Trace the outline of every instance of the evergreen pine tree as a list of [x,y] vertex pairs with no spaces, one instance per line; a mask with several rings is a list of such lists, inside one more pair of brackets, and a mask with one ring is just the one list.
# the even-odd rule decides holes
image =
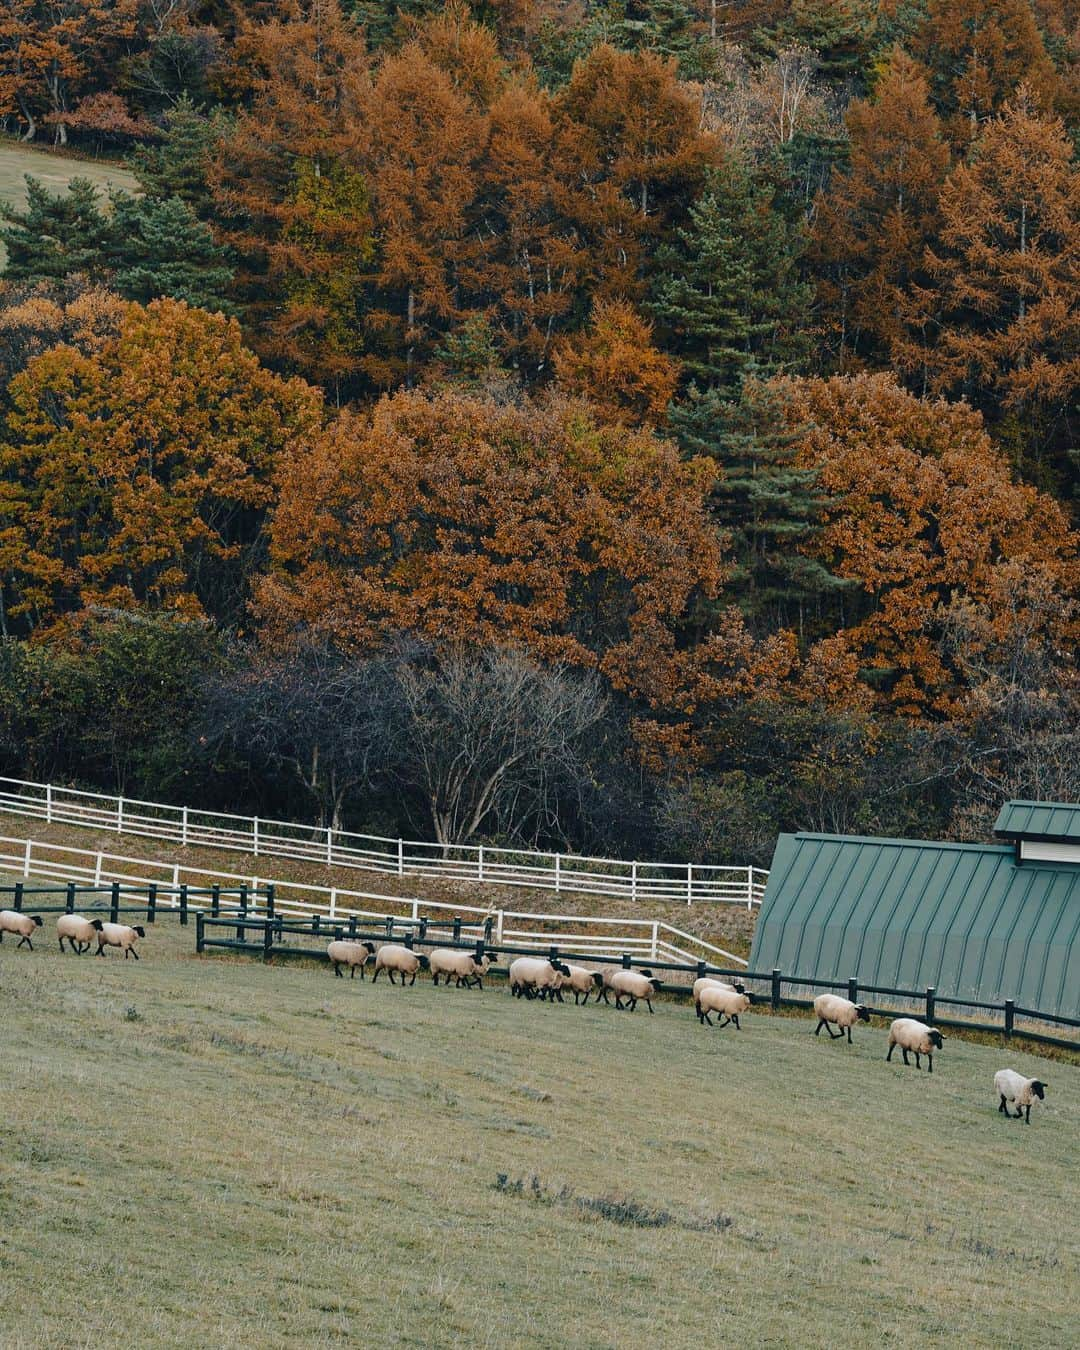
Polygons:
[[796,273],[800,239],[773,201],[773,190],[756,181],[743,163],[731,163],[714,175],[673,247],[659,253],[662,274],[655,288],[652,308],[667,335],[666,347],[682,361],[689,385],[669,410],[668,424],[685,454],[711,456],[720,471],[712,505],[719,524],[730,531],[739,571],[733,582],[746,612],[751,618],[802,622],[806,602],[837,584],[822,566],[799,552],[799,545],[812,535],[821,507],[813,472],[795,464],[795,435],[785,431],[775,397],[761,381],[798,361],[805,352],[804,326],[810,291]]
[[27,205],[24,211],[0,202],[0,242],[8,253],[3,275],[12,280],[62,279],[75,273],[98,279],[103,273],[102,249],[108,223],[100,207],[97,190],[88,179],[72,178],[65,193],[54,195],[38,180],[27,174]]
[[119,191],[112,194],[113,211],[105,257],[114,274],[112,283],[121,295],[141,303],[163,296],[185,301],[193,307],[228,312],[232,308],[222,299],[233,278],[225,251],[216,245],[209,227],[198,220],[192,207],[180,198],[135,197]]
[[224,130],[224,120],[220,114],[210,117],[204,116],[185,94],[164,118],[164,134],[159,142],[138,147],[130,156],[128,162],[144,194],[160,198],[176,197],[191,206],[203,218],[208,214],[212,196],[207,179],[213,152]]

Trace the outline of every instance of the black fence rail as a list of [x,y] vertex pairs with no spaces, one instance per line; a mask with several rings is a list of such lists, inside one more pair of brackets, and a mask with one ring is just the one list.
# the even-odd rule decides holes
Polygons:
[[0,887],[0,907],[39,914],[66,913],[108,914],[111,922],[118,922],[121,914],[139,914],[149,924],[154,923],[159,913],[176,914],[182,927],[188,925],[190,912],[200,913],[207,904],[213,916],[219,916],[224,909],[246,913],[261,906],[264,913],[274,917],[274,889],[272,885],[256,891],[246,886],[227,888],[217,886],[203,888],[181,885],[175,887],[158,883],[148,883],[144,886],[115,882],[98,885],[70,882],[62,886],[32,886],[21,883]]
[[[757,1000],[768,1003],[772,1009],[812,1007],[814,997],[800,997],[790,992],[794,987],[840,993],[852,1001],[865,1003],[873,1014],[884,1017],[917,1013],[931,1024],[1004,1035],[1080,1051],[1080,1037],[1053,1036],[1045,1027],[1080,1029],[1080,1019],[1024,1008],[1012,1000],[995,1003],[942,995],[932,986],[920,991],[860,983],[857,979],[831,980],[785,975],[779,968],[767,972],[719,967],[703,961],[683,963],[642,959],[640,955],[601,956],[552,944],[547,950],[510,945],[493,946],[489,921],[485,939],[461,941],[462,920],[430,921],[389,916],[382,925],[361,925],[353,915],[346,924],[315,915],[308,921],[246,912],[220,917],[199,912],[196,916],[196,951],[201,954],[213,949],[260,956],[267,962],[283,956],[327,961],[325,949],[285,944],[288,937],[384,942],[398,939],[408,948],[442,946],[472,951],[479,961],[486,953],[498,973],[500,959],[521,956],[541,956],[601,966],[648,969],[658,977],[662,971],[685,979],[663,983],[664,993],[690,996],[692,980],[715,975],[741,981]],[[1001,1021],[990,1022],[938,1014],[941,1007],[1000,1013]],[[880,1003],[878,997],[903,1000],[907,1007]],[[216,937],[216,932],[235,929],[235,937]]]

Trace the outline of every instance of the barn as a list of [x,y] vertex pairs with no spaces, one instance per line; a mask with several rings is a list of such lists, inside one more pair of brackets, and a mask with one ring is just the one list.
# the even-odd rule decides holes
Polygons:
[[932,985],[942,996],[998,1003],[1010,998],[1021,1006],[1067,1017],[1080,1017],[1080,805],[1010,801],[1002,809],[994,830],[1001,844],[988,845],[803,833],[780,835],[754,936],[751,958],[752,970],[779,969],[787,976],[922,990]]

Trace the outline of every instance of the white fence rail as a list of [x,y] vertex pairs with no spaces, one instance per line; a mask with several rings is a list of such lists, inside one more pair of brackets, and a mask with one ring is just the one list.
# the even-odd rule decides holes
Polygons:
[[751,909],[762,902],[768,873],[760,868],[628,861],[500,848],[487,845],[442,845],[367,835],[253,817],[210,812],[0,777],[0,810],[44,821],[102,829],[180,844],[321,863],[327,866],[423,877],[464,880],[646,901],[737,903]]
[[[274,879],[260,875],[232,873],[57,845],[32,839],[0,836],[0,870],[79,884],[104,885],[115,881],[140,885],[158,883],[161,907],[178,907],[180,886],[274,888],[276,913],[308,917],[317,914],[333,922],[348,922],[350,917],[381,920],[391,916],[419,921],[420,917],[461,916],[463,939],[483,938],[485,921],[491,917],[493,945],[524,946],[544,950],[553,945],[599,956],[631,955],[640,960],[729,963],[745,968],[748,962],[694,935],[657,920],[603,918],[532,913],[445,903]],[[235,897],[221,896],[221,911],[240,906]]]

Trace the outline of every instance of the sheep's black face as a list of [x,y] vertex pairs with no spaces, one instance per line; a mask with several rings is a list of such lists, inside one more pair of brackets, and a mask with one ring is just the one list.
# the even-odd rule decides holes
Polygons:
[[421,955],[419,959],[420,968],[426,970],[430,968],[430,962],[428,957]]
[[656,978],[652,978],[650,982],[654,991],[659,992],[662,987],[662,982]]
[[932,1030],[930,1033],[930,1039],[931,1043],[935,1048],[940,1049],[943,1047],[943,1038],[940,1032],[936,1030]]
[[739,994],[745,994],[745,987],[741,981],[736,981],[733,986]]
[[33,920],[35,926],[40,927],[43,925],[43,921],[40,916],[34,915]]
[[374,955],[375,951],[375,945],[369,941],[362,944],[369,954]]
[[1047,1085],[1038,1080],[1034,1080],[1031,1085],[1033,1094],[1041,1100],[1044,1099],[1044,1091],[1046,1086]]
[[870,1019],[870,1014],[869,1009],[864,1006],[859,1005],[856,1010],[858,1020],[863,1021],[868,1023]]
[[95,930],[99,932],[103,930],[103,924],[101,920],[96,919],[91,922],[91,927]]
[[145,929],[141,926],[136,926],[133,931],[136,933],[139,938],[145,938]]

